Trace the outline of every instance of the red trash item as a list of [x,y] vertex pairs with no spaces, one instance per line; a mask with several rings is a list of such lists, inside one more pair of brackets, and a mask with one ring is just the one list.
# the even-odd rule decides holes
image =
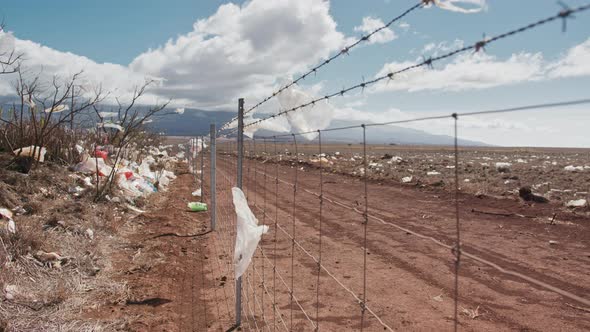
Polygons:
[[133,175],[133,172],[129,171],[128,172],[124,172],[124,174],[126,178],[126,179],[130,179]]
[[95,157],[99,158],[103,158],[101,159],[106,160],[108,157],[108,153],[107,151],[95,150]]

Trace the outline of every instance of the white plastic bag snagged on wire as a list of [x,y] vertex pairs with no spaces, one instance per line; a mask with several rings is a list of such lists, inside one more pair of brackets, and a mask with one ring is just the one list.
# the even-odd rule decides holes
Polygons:
[[265,225],[259,226],[257,218],[253,214],[241,189],[234,187],[232,189],[233,201],[237,217],[237,232],[234,255],[235,273],[236,278],[239,278],[247,269],[251,261],[251,259],[261,238],[262,234],[266,233],[269,228]]

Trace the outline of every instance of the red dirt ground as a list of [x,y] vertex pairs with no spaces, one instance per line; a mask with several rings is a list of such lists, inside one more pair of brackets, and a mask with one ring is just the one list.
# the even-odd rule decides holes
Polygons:
[[[282,182],[276,185],[274,176],[293,184],[296,167],[246,160],[244,170],[244,190],[260,222],[271,226],[244,278],[243,330],[281,330],[312,331],[317,318],[322,331],[357,330],[361,328],[361,307],[350,292],[363,298],[363,215],[333,202],[364,211],[363,182],[347,175],[323,174],[324,200],[322,218],[322,269],[318,293],[318,266],[310,256],[319,257],[319,199],[308,192],[319,193],[319,170],[312,168],[299,169],[295,210],[293,186]],[[208,230],[209,214],[185,212],[195,186],[192,174],[180,174],[158,206],[159,211],[150,211],[130,222],[127,239],[114,259],[130,289],[130,299],[148,304],[115,304],[88,316],[130,317],[129,331],[225,331],[232,327],[234,320],[234,284],[232,263],[235,220],[230,189],[234,182],[235,158],[220,154],[218,158],[218,193],[217,230],[204,236],[192,237],[168,236],[152,239],[163,233],[196,234]],[[366,304],[385,325],[395,330],[436,331],[453,329],[454,256],[450,249],[411,233],[416,232],[453,247],[455,239],[455,213],[452,195],[445,191],[372,181],[368,186],[369,214],[367,229]],[[586,299],[590,299],[590,217],[573,213],[562,213],[550,224],[556,206],[525,204],[515,199],[481,198],[463,193],[459,198],[463,250],[500,266]],[[516,276],[507,274],[463,255],[459,281],[459,329],[466,331],[590,331],[590,310],[587,305],[548,290]],[[363,326],[365,331],[388,330],[367,311]],[[505,216],[478,213],[473,210],[515,215]],[[290,303],[289,292],[291,285],[296,302]],[[297,245],[286,235],[295,234]],[[404,232],[392,224],[408,229]]]

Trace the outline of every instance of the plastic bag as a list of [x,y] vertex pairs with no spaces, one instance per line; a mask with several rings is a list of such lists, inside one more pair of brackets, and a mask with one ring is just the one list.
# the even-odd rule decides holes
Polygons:
[[37,161],[41,162],[44,162],[45,155],[47,151],[45,147],[31,146],[27,146],[29,147],[25,147],[14,150],[13,153],[18,156],[28,157],[32,157],[34,153],[34,157]]
[[233,201],[237,217],[237,232],[234,255],[235,273],[237,279],[247,270],[253,255],[260,240],[262,235],[268,231],[269,227],[265,225],[259,227],[257,218],[253,214],[241,189],[234,187],[232,189]]

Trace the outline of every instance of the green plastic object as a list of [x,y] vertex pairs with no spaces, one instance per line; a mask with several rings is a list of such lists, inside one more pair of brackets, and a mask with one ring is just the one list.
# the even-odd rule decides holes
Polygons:
[[189,202],[188,204],[188,208],[192,211],[194,212],[207,211],[207,205],[206,203],[196,202]]

